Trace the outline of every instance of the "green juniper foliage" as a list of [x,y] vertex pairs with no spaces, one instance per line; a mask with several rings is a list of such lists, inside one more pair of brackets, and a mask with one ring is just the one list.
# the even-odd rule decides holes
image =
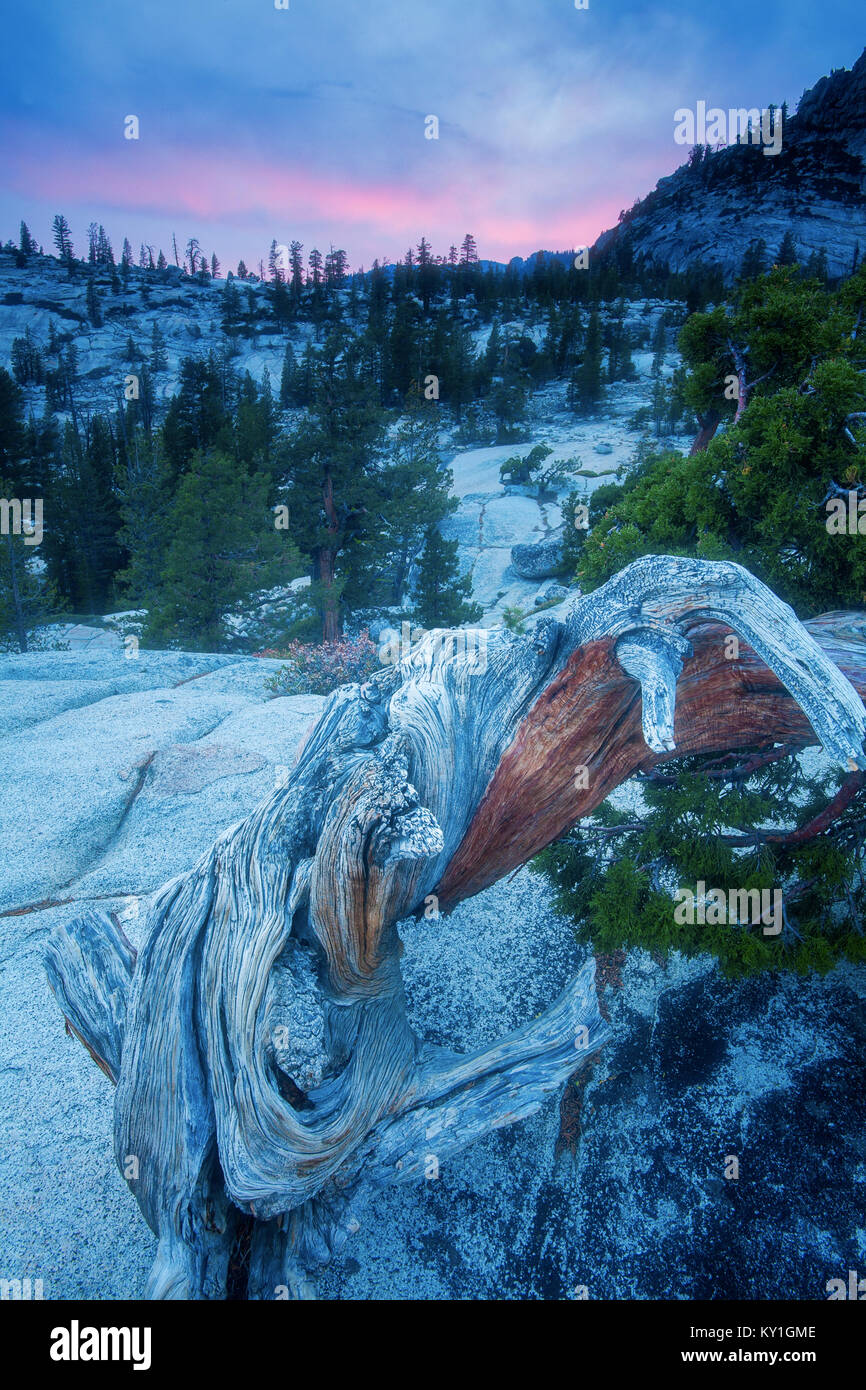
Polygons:
[[[831,827],[799,843],[778,842],[796,826],[806,827],[821,812],[841,779],[808,776],[799,757],[777,750],[774,759],[747,751],[721,759],[674,759],[639,782],[645,807],[633,815],[603,804],[588,822],[542,852],[532,865],[555,885],[557,908],[575,921],[578,939],[603,952],[638,945],[655,952],[715,953],[727,974],[744,975],[766,968],[827,971],[839,958],[866,961],[866,891],[862,858],[866,828],[866,793],[861,788]],[[779,935],[766,934],[763,923],[677,924],[673,888],[695,890],[700,882],[723,891],[747,889],[782,890],[785,922]]]
[[[620,482],[597,489],[589,503],[590,531],[571,531],[578,494],[566,506],[566,560],[585,592],[593,590],[641,554],[663,553],[738,560],[807,617],[832,609],[857,609],[866,606],[866,535],[833,534],[827,527],[827,498],[851,490],[863,498],[865,434],[859,412],[866,410],[866,337],[859,328],[866,311],[866,269],[834,290],[788,263],[760,275],[761,248],[753,248],[733,302],[690,315],[679,336],[686,369],[677,389],[711,436],[706,447],[690,457],[672,449],[649,455]],[[773,758],[672,759],[641,783],[646,808],[633,817],[602,804],[593,817],[533,861],[555,884],[559,908],[573,918],[579,938],[601,951],[639,945],[655,951],[713,952],[732,975],[772,968],[827,970],[838,959],[866,960],[864,861],[866,794],[860,774],[849,775],[844,808],[828,824],[814,822],[840,787],[838,774],[806,775],[794,750],[776,749]],[[785,918],[779,935],[766,935],[762,924],[676,924],[673,893],[677,888],[695,890],[701,881],[710,889],[781,889]],[[732,343],[744,356],[749,394],[739,421],[730,379],[735,370]],[[802,833],[788,844],[779,838],[779,826]]]
[[[744,284],[734,303],[690,316],[680,334],[680,348],[688,368],[683,392],[690,409],[703,420],[714,411],[725,427],[714,435],[705,449],[691,456],[672,450],[652,454],[623,481],[615,495],[607,490],[605,514],[592,525],[575,573],[583,589],[590,592],[641,554],[662,553],[733,559],[746,566],[805,617],[834,608],[861,607],[866,601],[866,537],[841,537],[828,532],[826,500],[833,488],[863,490],[866,431],[858,414],[866,410],[866,331],[855,332],[866,296],[866,267],[833,293],[788,266]],[[739,422],[734,424],[737,400],[726,395],[734,369],[729,343],[739,343],[747,360],[747,381],[755,382]]]

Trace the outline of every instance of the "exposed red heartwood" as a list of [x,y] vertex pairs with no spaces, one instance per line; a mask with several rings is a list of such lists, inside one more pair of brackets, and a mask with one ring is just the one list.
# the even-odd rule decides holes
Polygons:
[[[588,644],[574,652],[559,678],[548,687],[524,719],[496,771],[437,892],[441,909],[448,909],[485,888],[521,864],[590,813],[626,778],[674,757],[728,752],[736,748],[770,746],[777,742],[807,745],[816,741],[811,725],[776,676],[741,639],[737,660],[725,657],[728,627],[703,622],[686,632],[695,654],[685,661],[677,687],[674,754],[655,755],[646,747],[641,728],[640,685],[624,673],[614,654],[614,638]],[[830,614],[805,625],[866,701],[866,644],[851,643],[850,629],[839,635]],[[839,627],[851,624],[851,614],[839,616]],[[586,778],[575,779],[580,767],[588,769]]]

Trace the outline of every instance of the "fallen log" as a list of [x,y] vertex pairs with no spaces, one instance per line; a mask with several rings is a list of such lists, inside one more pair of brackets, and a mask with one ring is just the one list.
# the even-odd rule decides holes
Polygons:
[[[245,821],[227,830],[191,872],[167,883],[154,899],[137,961],[110,920],[92,913],[54,934],[46,959],[50,983],[69,1023],[116,1084],[115,1157],[158,1241],[148,1297],[225,1298],[233,1250],[248,1243],[247,1298],[304,1297],[313,1275],[355,1228],[354,1206],[372,1186],[416,1180],[480,1135],[528,1116],[606,1041],[609,1030],[598,1009],[591,962],[541,1017],[469,1057],[421,1043],[406,1022],[396,923],[411,913],[447,910],[511,871],[590,812],[622,781],[675,755],[819,742],[842,768],[866,769],[866,636],[856,615],[832,615],[807,627],[772,593],[737,564],[646,556],[573,605],[565,622],[541,621],[529,637],[496,630],[471,652],[430,633],[397,665],[331,696],[288,781]],[[729,659],[729,633],[743,639],[736,659]]]

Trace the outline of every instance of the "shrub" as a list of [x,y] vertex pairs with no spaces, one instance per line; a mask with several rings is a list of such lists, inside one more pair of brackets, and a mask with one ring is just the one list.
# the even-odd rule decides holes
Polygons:
[[503,610],[503,622],[505,627],[510,631],[514,633],[521,634],[525,633],[525,627],[524,620],[526,616],[521,608],[517,605],[506,606]]
[[382,666],[377,647],[366,630],[362,630],[357,639],[344,639],[324,645],[312,645],[293,640],[283,651],[262,651],[257,656],[285,658],[288,663],[266,681],[267,687],[278,695],[327,694],[348,683],[363,683]]

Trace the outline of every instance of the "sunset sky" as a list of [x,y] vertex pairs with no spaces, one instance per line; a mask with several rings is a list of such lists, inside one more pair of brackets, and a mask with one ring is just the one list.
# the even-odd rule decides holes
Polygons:
[[[48,251],[53,213],[66,213],[80,255],[90,220],[104,223],[115,244],[149,242],[170,254],[172,230],[182,248],[192,234],[229,269],[242,256],[252,270],[274,240],[346,249],[352,267],[399,257],[424,234],[441,253],[471,230],[481,256],[495,259],[587,244],[688,154],[673,141],[674,110],[701,100],[724,107],[796,103],[805,88],[834,67],[851,67],[866,41],[863,0],[739,0],[691,5],[624,0],[592,0],[583,12],[568,0],[290,0],[290,10],[275,10],[273,0],[43,0],[6,11],[0,60],[0,146],[2,157],[0,239],[16,238],[22,216]],[[130,113],[140,117],[140,140],[124,140],[123,120]],[[440,119],[439,140],[425,140],[426,116]]]

